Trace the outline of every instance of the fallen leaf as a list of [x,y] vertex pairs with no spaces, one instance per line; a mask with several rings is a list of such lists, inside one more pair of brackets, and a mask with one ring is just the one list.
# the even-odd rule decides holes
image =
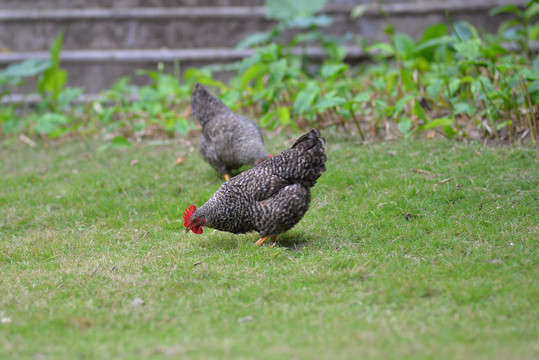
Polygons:
[[411,221],[412,217],[411,213],[407,213],[405,214],[405,218],[407,221]]
[[412,169],[408,169],[411,171],[427,175],[430,175],[430,172],[422,169],[418,169],[410,168]]
[[4,324],[8,324],[12,321],[10,317],[4,316],[3,315],[0,319],[0,323]]
[[457,177],[450,177],[452,178],[448,178],[440,181],[434,184],[435,187],[439,185],[450,181],[455,179]]
[[500,264],[505,263],[502,260],[498,259],[491,259],[487,260],[484,262],[496,264]]
[[132,166],[133,166],[139,163],[139,160],[137,159],[135,159],[131,161],[130,164]]
[[132,306],[141,306],[145,305],[145,303],[143,299],[139,297],[135,297],[133,301],[129,304]]
[[184,162],[184,158],[181,156],[179,156],[176,160],[175,164],[174,165],[176,166],[183,163]]
[[436,133],[435,131],[431,131],[427,133],[426,137],[427,139],[431,139],[436,137]]
[[201,264],[202,262],[203,261],[198,261],[194,263],[193,266],[197,266]]
[[21,133],[19,136],[19,139],[26,144],[32,147],[35,147],[36,145],[36,144],[33,140],[29,138],[25,135]]
[[253,315],[248,315],[244,317],[238,319],[237,321],[241,323],[244,322],[250,322],[254,320],[254,319]]

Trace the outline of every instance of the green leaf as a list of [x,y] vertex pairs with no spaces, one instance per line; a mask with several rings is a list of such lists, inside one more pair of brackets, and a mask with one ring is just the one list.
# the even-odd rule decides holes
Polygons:
[[402,117],[399,121],[398,126],[399,131],[403,134],[405,135],[409,133],[412,123],[410,118],[406,117]]
[[532,93],[539,92],[539,80],[538,80],[531,82],[528,86],[527,84],[527,89],[530,94]]
[[330,25],[333,21],[333,17],[323,14],[315,16],[303,16],[291,19],[286,22],[287,28],[294,28],[305,29],[313,27],[324,27]]
[[533,4],[526,9],[524,13],[524,19],[525,17],[528,21],[529,20],[531,19],[539,13],[539,3],[534,3],[536,4]]
[[63,125],[68,123],[68,119],[65,115],[56,113],[46,113],[37,118],[35,125],[35,130],[40,133],[43,133],[48,135],[60,129]]
[[63,40],[64,32],[65,31],[61,30],[54,42],[50,48],[49,52],[50,52],[52,62],[54,67],[59,67],[60,63],[60,59],[59,58],[61,50]]
[[408,35],[404,33],[398,33],[394,35],[394,40],[395,48],[396,52],[401,56],[409,54],[413,49],[415,45],[415,44],[412,38]]
[[459,21],[454,24],[454,30],[456,34],[461,41],[467,41],[471,39],[476,38],[478,37],[477,30],[469,23],[465,21]]
[[398,101],[397,102],[394,107],[394,112],[393,116],[399,116],[405,104],[409,102],[414,96],[413,94],[409,94],[402,98]]
[[445,35],[440,37],[429,40],[423,43],[419,44],[415,47],[414,52],[419,52],[425,49],[437,46],[451,44],[455,43],[457,40],[456,38],[452,36]]
[[29,59],[21,62],[10,64],[3,72],[3,74],[8,76],[15,77],[29,77],[37,75],[48,69],[52,67],[53,63],[49,60],[35,59]]
[[422,130],[427,130],[443,126],[450,126],[454,124],[454,121],[449,118],[445,117],[442,117],[429,122],[422,126]]
[[453,45],[456,51],[462,56],[468,59],[475,59],[479,57],[480,53],[480,39],[470,39],[472,40],[460,42]]
[[370,46],[366,48],[366,52],[370,53],[379,51],[382,52],[382,55],[395,55],[395,51],[392,46],[386,43],[381,42]]
[[339,97],[326,97],[321,100],[314,105],[314,108],[319,111],[324,110],[328,108],[332,108],[338,106],[340,106],[346,103],[346,99]]
[[420,43],[424,43],[430,40],[443,37],[447,35],[448,33],[448,29],[446,25],[442,23],[438,23],[428,27],[424,32],[423,36]]
[[416,91],[416,85],[413,79],[413,76],[412,71],[408,70],[409,69],[402,68],[400,69],[401,81],[402,79],[402,84],[407,91],[414,92]]
[[288,107],[279,107],[277,110],[277,112],[281,125],[285,126],[289,123],[290,117],[290,112]]
[[370,100],[371,91],[365,91],[356,95],[352,100],[359,103],[362,103]]
[[297,94],[295,102],[293,107],[296,114],[301,114],[306,112],[310,108],[313,103],[315,98],[317,97],[319,92],[319,88],[315,87],[308,87]]
[[267,19],[274,19],[278,20],[291,19],[303,16],[308,16],[317,12],[323,8],[327,2],[327,0],[296,0],[292,1],[286,0],[266,0],[265,5]]
[[287,60],[283,58],[276,62],[274,62],[269,65],[269,69],[271,77],[271,83],[277,84],[281,82],[283,78],[286,73],[287,65]]
[[523,12],[515,6],[513,5],[504,5],[493,8],[489,12],[489,16],[494,16],[503,13],[512,13],[520,17],[524,16],[523,15]]
[[256,32],[251,34],[247,36],[237,44],[236,48],[241,49],[253,47],[254,45],[258,45],[266,43],[272,40],[276,35],[274,31],[267,31],[263,32]]
[[243,74],[241,78],[241,88],[245,90],[246,87],[253,79],[266,71],[267,67],[265,64],[257,63],[252,66],[246,70]]
[[496,128],[498,131],[507,126],[511,126],[512,125],[512,121],[511,120],[507,120],[507,121],[502,122],[496,125]]
[[345,71],[348,69],[348,65],[344,64],[340,63],[342,64],[325,64],[321,67],[320,72],[320,74],[323,79],[327,79],[332,77],[337,74]]
[[59,93],[57,98],[58,102],[58,108],[63,109],[67,107],[77,98],[83,93],[84,89],[82,88],[73,88],[69,87],[64,89]]
[[38,83],[38,91],[42,94],[51,93],[53,97],[56,97],[57,95],[62,89],[67,79],[68,72],[64,70],[56,67],[51,67],[44,72],[41,76],[40,80]]
[[532,69],[535,71],[539,71],[539,53],[534,60],[532,65]]
[[428,85],[426,89],[427,93],[433,98],[436,98],[441,88],[444,83],[444,80],[439,78],[431,81],[429,85]]
[[475,107],[467,103],[462,102],[455,104],[453,107],[453,113],[456,114],[462,113],[466,114],[471,117],[477,110]]
[[262,127],[267,127],[272,121],[275,115],[275,113],[273,112],[267,112],[266,114],[261,117],[259,124]]
[[125,137],[121,136],[117,136],[112,139],[112,147],[115,148],[121,148],[128,147],[132,145]]

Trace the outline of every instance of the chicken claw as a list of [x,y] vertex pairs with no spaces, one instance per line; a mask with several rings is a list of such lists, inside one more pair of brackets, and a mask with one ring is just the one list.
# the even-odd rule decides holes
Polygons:
[[227,174],[224,175],[225,182],[228,182],[226,181],[230,180],[230,176]]
[[270,235],[268,235],[258,240],[258,241],[254,244],[259,246],[261,245],[269,238],[271,238],[270,241],[275,244],[277,235],[268,236]]

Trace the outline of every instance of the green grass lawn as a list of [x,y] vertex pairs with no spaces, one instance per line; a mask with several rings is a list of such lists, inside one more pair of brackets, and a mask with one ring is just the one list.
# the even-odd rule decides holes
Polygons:
[[[539,359],[539,152],[525,147],[492,148],[443,141],[360,144],[326,132],[327,171],[315,186],[310,211],[296,227],[278,238],[277,246],[254,247],[258,234],[236,235],[206,229],[203,235],[184,234],[182,212],[191,203],[201,206],[222,183],[220,176],[204,163],[194,142],[146,142],[122,149],[103,148],[103,143],[87,142],[40,144],[34,148],[13,141],[0,144],[0,359],[260,358],[339,359]],[[294,136],[267,135],[268,150],[276,153],[292,144]],[[185,163],[174,167],[177,156],[185,157]],[[134,298],[142,298],[144,305],[132,305]]]

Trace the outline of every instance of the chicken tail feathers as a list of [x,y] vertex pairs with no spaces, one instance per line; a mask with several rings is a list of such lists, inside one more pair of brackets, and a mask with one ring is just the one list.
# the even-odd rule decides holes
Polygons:
[[192,113],[201,125],[203,127],[215,117],[215,116],[223,111],[229,110],[222,101],[210,94],[203,86],[198,83],[195,83],[193,93],[192,91],[191,104]]
[[325,140],[321,136],[319,130],[314,129],[299,138],[294,144],[287,154],[293,160],[290,162],[295,163],[296,170],[291,172],[297,179],[290,179],[296,181],[309,188],[314,186],[317,180],[326,169],[325,164],[327,160],[324,147]]

